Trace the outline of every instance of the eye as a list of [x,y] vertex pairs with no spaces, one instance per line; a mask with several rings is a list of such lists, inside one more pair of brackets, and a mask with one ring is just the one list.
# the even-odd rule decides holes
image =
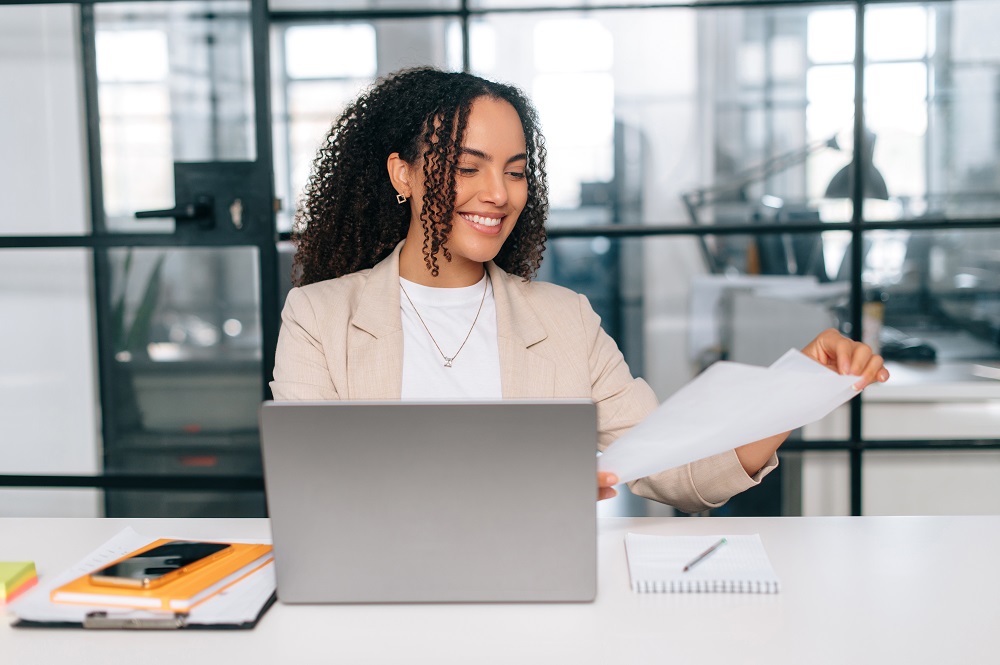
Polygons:
[[455,170],[457,174],[465,176],[470,176],[476,174],[478,171],[478,169],[471,167],[456,166]]
[[507,171],[507,175],[515,179],[520,180],[525,178],[525,173],[522,171]]

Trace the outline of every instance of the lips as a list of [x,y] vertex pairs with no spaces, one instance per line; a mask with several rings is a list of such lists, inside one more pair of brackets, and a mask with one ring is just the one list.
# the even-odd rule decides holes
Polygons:
[[485,236],[499,236],[502,232],[503,227],[502,222],[505,217],[504,215],[482,215],[471,213],[459,213],[458,216],[462,218],[473,230]]
[[476,225],[487,227],[496,227],[500,225],[503,218],[502,216],[496,217],[491,217],[468,213],[459,213],[462,218]]

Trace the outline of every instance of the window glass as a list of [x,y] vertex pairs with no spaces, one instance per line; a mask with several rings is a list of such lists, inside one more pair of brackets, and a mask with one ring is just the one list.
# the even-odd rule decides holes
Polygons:
[[379,20],[368,22],[275,26],[272,31],[272,107],[276,195],[282,203],[278,216],[278,231],[291,231],[296,205],[304,187],[317,151],[332,123],[358,94],[377,77],[407,66],[430,65],[462,69],[460,24],[456,19],[433,19]]
[[[682,92],[691,81],[687,75],[694,52],[694,41],[684,20],[690,16],[684,12],[652,12],[648,15],[609,12],[512,15],[487,15],[478,20],[496,33],[496,70],[482,73],[517,84],[535,101],[546,140],[553,224],[578,224],[592,217],[594,202],[610,201],[609,195],[620,184],[634,199],[646,184],[642,179],[665,175],[665,169],[642,169],[643,154],[660,154],[660,134],[669,134],[673,140],[683,131],[686,109],[692,104],[694,91]],[[679,54],[671,76],[660,77],[644,68],[640,82],[634,58],[647,58],[631,46],[644,38],[645,33]],[[616,136],[622,143],[618,154],[638,168],[629,168],[631,181],[615,180]],[[656,208],[660,222],[684,216],[678,197],[673,206]],[[502,46],[527,34],[534,37],[525,47],[510,53]],[[678,185],[675,179],[670,186],[652,195],[676,196]],[[672,14],[676,21],[667,23],[665,14]],[[665,58],[675,58],[673,51],[663,54]]]
[[592,184],[609,182],[613,176],[614,82],[611,72],[613,61],[613,36],[603,24],[592,19],[552,18],[539,21],[534,27],[534,66],[536,73],[529,93],[535,102],[546,137],[546,146],[549,152],[549,181],[551,206],[567,208],[577,207]]
[[[253,475],[261,474],[257,412],[263,394],[257,254],[253,248],[187,249],[132,248],[108,250],[107,259],[111,272],[111,307],[113,411],[104,417],[117,433],[104,452],[105,471],[110,474]],[[150,492],[110,489],[106,494],[108,516],[152,516],[263,515],[263,498],[252,493]]]
[[928,55],[928,8],[920,6],[904,5],[902,6],[872,6],[865,9],[865,47],[866,57],[873,61],[894,60],[918,60]]
[[424,10],[457,10],[460,6],[460,0],[269,0],[268,4],[270,11],[311,10],[320,11],[329,10],[350,11],[373,10],[371,11],[401,9],[417,12]]
[[831,8],[817,10],[809,13],[807,21],[807,52],[810,61],[815,64],[831,64],[853,62],[855,54],[856,16],[854,8]]
[[164,85],[137,83],[117,83],[101,86],[101,131],[104,204],[110,228],[132,229],[134,212],[139,210],[172,208],[174,203],[169,91]]
[[937,3],[930,5],[936,11],[939,18],[950,17],[947,23],[941,22],[939,42],[948,42],[953,58],[957,61],[989,60],[994,62],[1000,58],[1000,42],[992,38],[993,28],[1000,19],[1000,6],[992,0],[957,0],[949,3]]
[[251,161],[257,157],[249,10],[249,3],[242,0],[218,0],[209,2],[106,3],[95,6],[98,89],[106,225],[109,230],[127,232],[171,232],[175,225],[173,219],[135,220],[135,211],[173,208],[175,203],[174,162]]
[[[116,517],[186,517],[190,518],[233,517],[266,517],[266,501],[263,492],[223,492],[108,490],[106,494],[106,515]],[[206,464],[206,471],[213,472],[212,463],[219,463],[219,456],[175,455],[168,454],[156,462],[156,468],[169,472],[181,470],[189,474],[201,464]],[[247,465],[256,467],[252,473],[260,474],[259,464],[252,462]],[[235,460],[229,459],[225,464],[230,465]]]
[[614,97],[614,81],[608,73],[582,72],[570,74],[538,74],[534,79],[532,96],[545,132],[548,163],[550,204],[555,207],[575,208],[588,196],[587,189],[611,180],[613,175]]
[[[469,0],[470,8],[509,9],[515,9],[520,8],[529,9],[561,7],[576,8],[588,4],[598,4],[583,2],[579,0]],[[603,1],[599,5],[606,6],[624,5],[635,6],[641,6],[645,5],[660,6],[673,4],[684,5],[689,5],[691,0],[611,0]],[[748,3],[757,2],[757,0],[734,0],[735,3],[747,2]]]
[[157,82],[166,79],[169,74],[169,61],[166,31],[154,29],[133,29],[121,31],[106,29],[96,34],[97,66],[98,79],[109,83],[144,82]]
[[[594,200],[612,201],[615,195],[631,197],[640,223],[746,223],[778,218],[799,222],[850,219],[850,204],[827,206],[826,189],[833,176],[850,162],[852,117],[853,71],[851,64],[808,68],[807,49],[809,9],[729,9],[707,12],[670,8],[646,10],[483,15],[479,20],[494,30],[497,44],[505,44],[524,34],[536,35],[529,48],[498,55],[496,71],[482,73],[518,83],[538,105],[547,141],[553,223],[579,223],[572,214],[555,212],[575,210],[578,218],[589,217],[581,209]],[[635,45],[655,41],[668,68],[649,68],[648,52]]]
[[1000,20],[1000,4],[989,2],[974,1],[933,5],[936,29],[939,34],[935,55],[929,66],[928,129],[926,135],[925,162],[927,166],[926,199],[918,198],[910,202],[916,215],[923,211],[930,215],[994,217],[1000,201],[1000,95],[1000,50],[988,27]]
[[109,250],[113,278],[111,287],[116,358],[120,362],[153,363],[199,362],[204,360],[241,362],[258,360],[261,356],[257,284],[257,259],[253,248],[236,247],[217,249],[130,248]]
[[3,314],[0,336],[0,419],[3,424],[3,454],[0,458],[0,474],[91,474],[99,471],[102,451],[99,435],[100,421],[97,390],[96,350],[92,285],[92,266],[88,250],[73,249],[45,250],[11,250],[0,250],[0,310]]
[[255,251],[247,248],[207,249],[135,249],[109,250],[112,273],[112,342],[116,365],[124,391],[120,396],[118,426],[124,432],[186,432],[254,430],[256,423],[256,406],[263,392],[260,382],[261,340]]
[[[925,161],[927,130],[927,68],[922,62],[870,65],[866,71],[866,120],[874,145],[874,164],[884,178],[889,197],[894,200],[921,198],[927,190]],[[874,214],[866,214],[866,218],[875,219]]]
[[103,517],[103,492],[95,489],[68,489],[0,488],[0,517]]
[[2,5],[0,9],[0,89],[5,90],[0,107],[0,144],[4,157],[0,162],[0,198],[5,203],[0,218],[0,235],[72,235],[89,233],[91,227],[87,189],[88,183],[86,141],[79,38],[78,7],[66,5]]
[[596,20],[581,18],[572,18],[564,19],[552,18],[538,22],[534,29],[534,48],[535,66],[538,71],[548,73],[558,72],[609,71],[613,65],[614,49],[613,36],[606,27]]
[[[899,347],[899,360],[934,361],[940,366],[955,362],[965,363],[982,361],[988,365],[1000,358],[1000,264],[1000,231],[988,230],[872,231],[865,234],[863,277],[867,287],[883,305],[885,326],[898,329],[926,343]],[[944,379],[944,374],[927,372],[927,379]],[[979,375],[991,374],[988,369],[977,369]],[[891,356],[898,345],[887,346]],[[967,374],[974,368],[965,367]],[[985,385],[997,382],[981,381]]]
[[109,29],[100,30],[96,35],[97,73],[100,83],[102,160],[105,209],[110,219],[129,219],[132,213],[145,207],[173,208],[173,185],[170,117],[171,113],[170,93],[168,85],[169,63],[166,31],[161,29]]
[[[469,56],[472,69],[488,77],[495,71],[499,54],[496,42],[496,34],[490,25],[476,21],[470,21],[468,25],[469,40],[468,38]],[[448,40],[447,61],[448,69],[455,71],[463,70],[463,32],[462,25],[456,22],[451,24],[448,29]]]
[[286,73],[290,79],[328,78],[371,78],[377,70],[376,53],[376,33],[374,27],[368,24],[347,25],[315,25],[290,27],[284,33]]
[[831,136],[852,127],[854,111],[854,67],[850,65],[811,66],[806,79],[806,94],[809,104],[807,111],[807,125],[810,133],[816,136]]

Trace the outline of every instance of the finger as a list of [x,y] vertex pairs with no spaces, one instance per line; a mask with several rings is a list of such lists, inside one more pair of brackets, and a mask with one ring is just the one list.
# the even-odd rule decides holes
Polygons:
[[610,487],[601,487],[598,491],[597,500],[599,501],[609,499],[617,496],[617,491]]
[[[841,338],[834,343],[834,354],[837,370],[839,374],[844,375],[852,374],[853,360],[856,351],[856,347],[863,346],[845,337],[841,336]],[[857,369],[862,369],[863,365]]]
[[609,488],[619,483],[617,475],[611,472],[601,471],[597,475],[598,486],[602,488]]
[[875,381],[883,382],[888,379],[888,371],[884,368],[882,356],[877,355],[872,355],[863,371],[858,374],[863,378],[852,386],[857,390],[861,390]]
[[828,365],[840,374],[845,375],[851,374],[860,376],[871,355],[871,350],[868,346],[852,340],[831,329],[824,333],[822,341],[827,347],[827,353],[830,358]]
[[[873,350],[868,346],[864,344],[854,344],[851,353],[849,373],[855,375],[864,375],[869,368],[870,362],[873,357]],[[874,374],[875,368],[871,367],[872,370],[870,380],[874,379]]]

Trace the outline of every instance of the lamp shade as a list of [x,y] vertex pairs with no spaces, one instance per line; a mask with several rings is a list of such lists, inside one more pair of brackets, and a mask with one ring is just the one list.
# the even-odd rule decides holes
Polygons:
[[[873,163],[874,145],[876,137],[873,132],[865,129],[865,138],[862,155],[862,171],[864,179],[863,198],[888,200],[889,196],[885,179]],[[853,159],[852,162],[840,169],[831,180],[827,187],[825,194],[825,198],[849,198],[853,197],[855,165]]]

